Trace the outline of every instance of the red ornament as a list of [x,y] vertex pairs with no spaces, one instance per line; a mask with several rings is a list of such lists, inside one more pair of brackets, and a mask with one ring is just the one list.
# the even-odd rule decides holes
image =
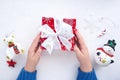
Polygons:
[[14,46],[14,44],[9,44],[8,47],[10,48]]
[[19,51],[17,46],[13,46],[14,52],[17,54],[21,53],[19,52],[21,51]]
[[9,67],[15,67],[16,62],[12,60],[8,61],[7,62]]

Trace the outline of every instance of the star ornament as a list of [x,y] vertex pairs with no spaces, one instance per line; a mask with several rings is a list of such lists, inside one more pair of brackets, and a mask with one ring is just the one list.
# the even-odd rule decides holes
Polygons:
[[15,67],[16,62],[12,60],[8,61],[7,62],[9,67]]

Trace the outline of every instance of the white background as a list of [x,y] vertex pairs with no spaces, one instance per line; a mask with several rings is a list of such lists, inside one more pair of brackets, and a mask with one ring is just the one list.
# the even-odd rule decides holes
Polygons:
[[[99,80],[120,80],[120,75],[119,77],[120,71],[120,50],[119,52],[120,44],[119,40],[120,38],[120,34],[119,30],[120,22],[120,0],[38,0],[40,1],[34,0],[0,0],[0,80],[16,80],[17,77],[21,69],[25,64],[27,57],[27,51],[32,41],[37,34],[38,32],[38,28],[41,22],[41,17],[43,16],[59,18],[67,17],[68,18],[76,18],[77,20],[77,24],[79,24],[80,20],[88,18],[88,16],[92,14],[95,17],[106,17],[113,21],[116,26],[112,27],[109,27],[108,31],[107,31],[106,35],[100,38],[94,38],[92,34],[88,32],[81,26],[78,27],[85,40],[90,52],[91,58],[94,65],[97,76]],[[54,50],[52,54],[53,55],[48,55],[47,52],[43,52],[39,63],[37,67],[38,72],[37,77],[38,80],[76,80],[77,73],[77,69],[79,66],[79,64],[76,58],[76,56],[74,52],[64,52],[56,50]],[[94,61],[93,56],[94,58],[95,50],[96,48],[101,46],[105,43],[106,43],[108,39],[115,39],[117,44],[116,49],[115,59],[115,63],[107,67],[100,67],[95,64]],[[4,38],[5,34],[9,34],[13,32],[15,34],[15,38],[17,42],[21,43],[21,44],[25,49],[26,51],[24,55],[17,56],[16,58],[17,60],[17,64],[15,68],[9,68],[6,63],[6,47],[3,41],[1,40]]]

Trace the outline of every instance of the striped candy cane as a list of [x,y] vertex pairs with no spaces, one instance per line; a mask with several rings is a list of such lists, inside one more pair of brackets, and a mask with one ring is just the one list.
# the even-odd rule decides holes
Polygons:
[[106,34],[106,29],[105,29],[99,34],[98,34],[97,38],[101,37]]

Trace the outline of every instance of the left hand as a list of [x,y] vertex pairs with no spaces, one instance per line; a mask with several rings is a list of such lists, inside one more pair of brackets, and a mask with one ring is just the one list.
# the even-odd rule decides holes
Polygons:
[[40,59],[40,54],[41,56],[42,48],[41,50],[39,43],[40,45],[39,41],[40,39],[40,35],[39,33],[33,41],[28,51],[28,56],[27,61],[25,66],[25,70],[31,72],[35,71],[37,65]]

